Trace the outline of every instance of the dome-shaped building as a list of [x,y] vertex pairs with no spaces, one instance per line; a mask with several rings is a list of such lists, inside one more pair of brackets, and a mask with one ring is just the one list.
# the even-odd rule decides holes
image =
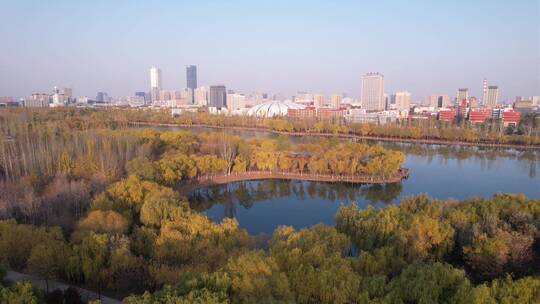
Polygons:
[[280,116],[286,116],[289,109],[304,109],[305,106],[289,101],[270,101],[254,106],[248,110],[248,115],[266,118],[270,118]]

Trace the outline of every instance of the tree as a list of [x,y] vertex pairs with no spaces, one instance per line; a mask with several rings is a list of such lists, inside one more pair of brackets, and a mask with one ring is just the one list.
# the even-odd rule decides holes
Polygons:
[[49,292],[49,281],[63,276],[64,272],[65,262],[71,254],[70,249],[64,242],[63,240],[54,240],[56,241],[38,244],[33,248],[27,262],[27,269],[32,273],[34,273],[45,279],[46,283],[46,292]]
[[227,265],[227,273],[229,273],[231,280],[231,290],[234,303],[258,303],[289,302],[292,300],[292,294],[289,288],[289,283],[286,275],[280,271],[276,261],[271,257],[266,257],[263,252],[249,252],[240,256],[236,259],[230,259]]
[[434,264],[417,264],[407,267],[398,277],[391,281],[390,285],[390,289],[385,299],[385,303],[470,303],[472,287],[469,281],[462,270],[455,269],[451,266],[447,264],[436,263]]
[[72,237],[74,241],[79,241],[91,232],[114,235],[118,235],[125,234],[128,228],[128,221],[120,214],[114,211],[105,211],[97,210],[89,213],[88,216],[80,221],[77,228]]
[[0,284],[0,303],[11,304],[19,304],[21,303],[36,304],[40,303],[41,295],[33,289],[31,283],[17,283],[10,287],[4,287]]

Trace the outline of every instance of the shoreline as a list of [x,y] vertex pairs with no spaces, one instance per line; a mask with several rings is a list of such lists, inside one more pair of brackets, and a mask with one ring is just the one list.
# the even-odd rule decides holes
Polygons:
[[189,193],[199,188],[204,187],[243,181],[263,180],[276,179],[302,181],[328,182],[335,183],[368,184],[386,184],[399,183],[408,178],[410,173],[408,168],[401,168],[398,172],[388,177],[370,176],[364,175],[350,176],[346,176],[323,174],[299,173],[264,171],[249,171],[241,173],[222,174],[220,175],[202,176],[189,181],[175,188],[183,194]]
[[454,141],[431,139],[419,139],[392,137],[386,137],[365,135],[347,134],[339,134],[312,132],[296,132],[280,131],[259,127],[224,126],[209,125],[205,124],[181,124],[169,123],[147,122],[133,122],[129,121],[127,125],[150,126],[172,127],[193,128],[201,128],[224,129],[242,131],[262,132],[280,135],[286,135],[298,137],[305,136],[318,137],[322,137],[326,138],[331,137],[335,137],[345,139],[352,139],[369,140],[389,142],[398,142],[422,144],[451,145],[477,147],[504,148],[522,149],[533,150],[540,150],[540,146],[532,145],[493,143],[477,143],[458,141]]

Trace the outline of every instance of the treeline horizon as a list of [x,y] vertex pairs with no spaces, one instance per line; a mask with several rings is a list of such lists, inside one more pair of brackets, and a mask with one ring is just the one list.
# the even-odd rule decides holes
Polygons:
[[317,133],[352,135],[401,139],[445,141],[454,142],[497,144],[530,145],[540,145],[540,114],[533,113],[525,114],[518,126],[511,126],[505,127],[500,120],[491,119],[479,125],[472,124],[468,121],[453,123],[441,121],[430,118],[423,120],[401,120],[397,123],[389,123],[381,125],[370,123],[352,123],[346,122],[342,119],[323,120],[309,119],[295,119],[283,117],[269,118],[261,118],[245,116],[235,116],[215,115],[203,112],[197,113],[185,113],[172,117],[168,111],[136,110],[120,110],[114,115],[122,122],[144,122],[167,123],[190,125],[194,124],[225,127],[253,127],[282,132]]

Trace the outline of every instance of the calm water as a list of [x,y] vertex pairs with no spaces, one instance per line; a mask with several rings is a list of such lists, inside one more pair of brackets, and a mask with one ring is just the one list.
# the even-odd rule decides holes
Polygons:
[[[328,183],[272,180],[241,182],[200,189],[190,195],[191,207],[204,212],[215,221],[219,221],[225,217],[235,217],[243,228],[247,229],[251,234],[266,233],[271,234],[274,229],[281,225],[289,225],[298,229],[319,223],[334,224],[335,214],[340,205],[355,202],[364,207],[370,205],[381,207],[390,204],[399,203],[400,198],[425,193],[437,199],[455,198],[460,200],[475,196],[490,197],[497,193],[522,193],[532,198],[540,199],[540,158],[540,152],[531,152],[503,149],[429,145],[382,143],[385,147],[403,151],[406,155],[405,167],[410,168],[411,176],[400,184],[382,186],[377,184],[372,186]],[[231,133],[247,138],[252,137],[268,137],[275,136],[268,133],[235,131]],[[289,139],[295,142],[313,141],[297,137]],[[201,129],[196,132],[213,131],[206,129]]]

